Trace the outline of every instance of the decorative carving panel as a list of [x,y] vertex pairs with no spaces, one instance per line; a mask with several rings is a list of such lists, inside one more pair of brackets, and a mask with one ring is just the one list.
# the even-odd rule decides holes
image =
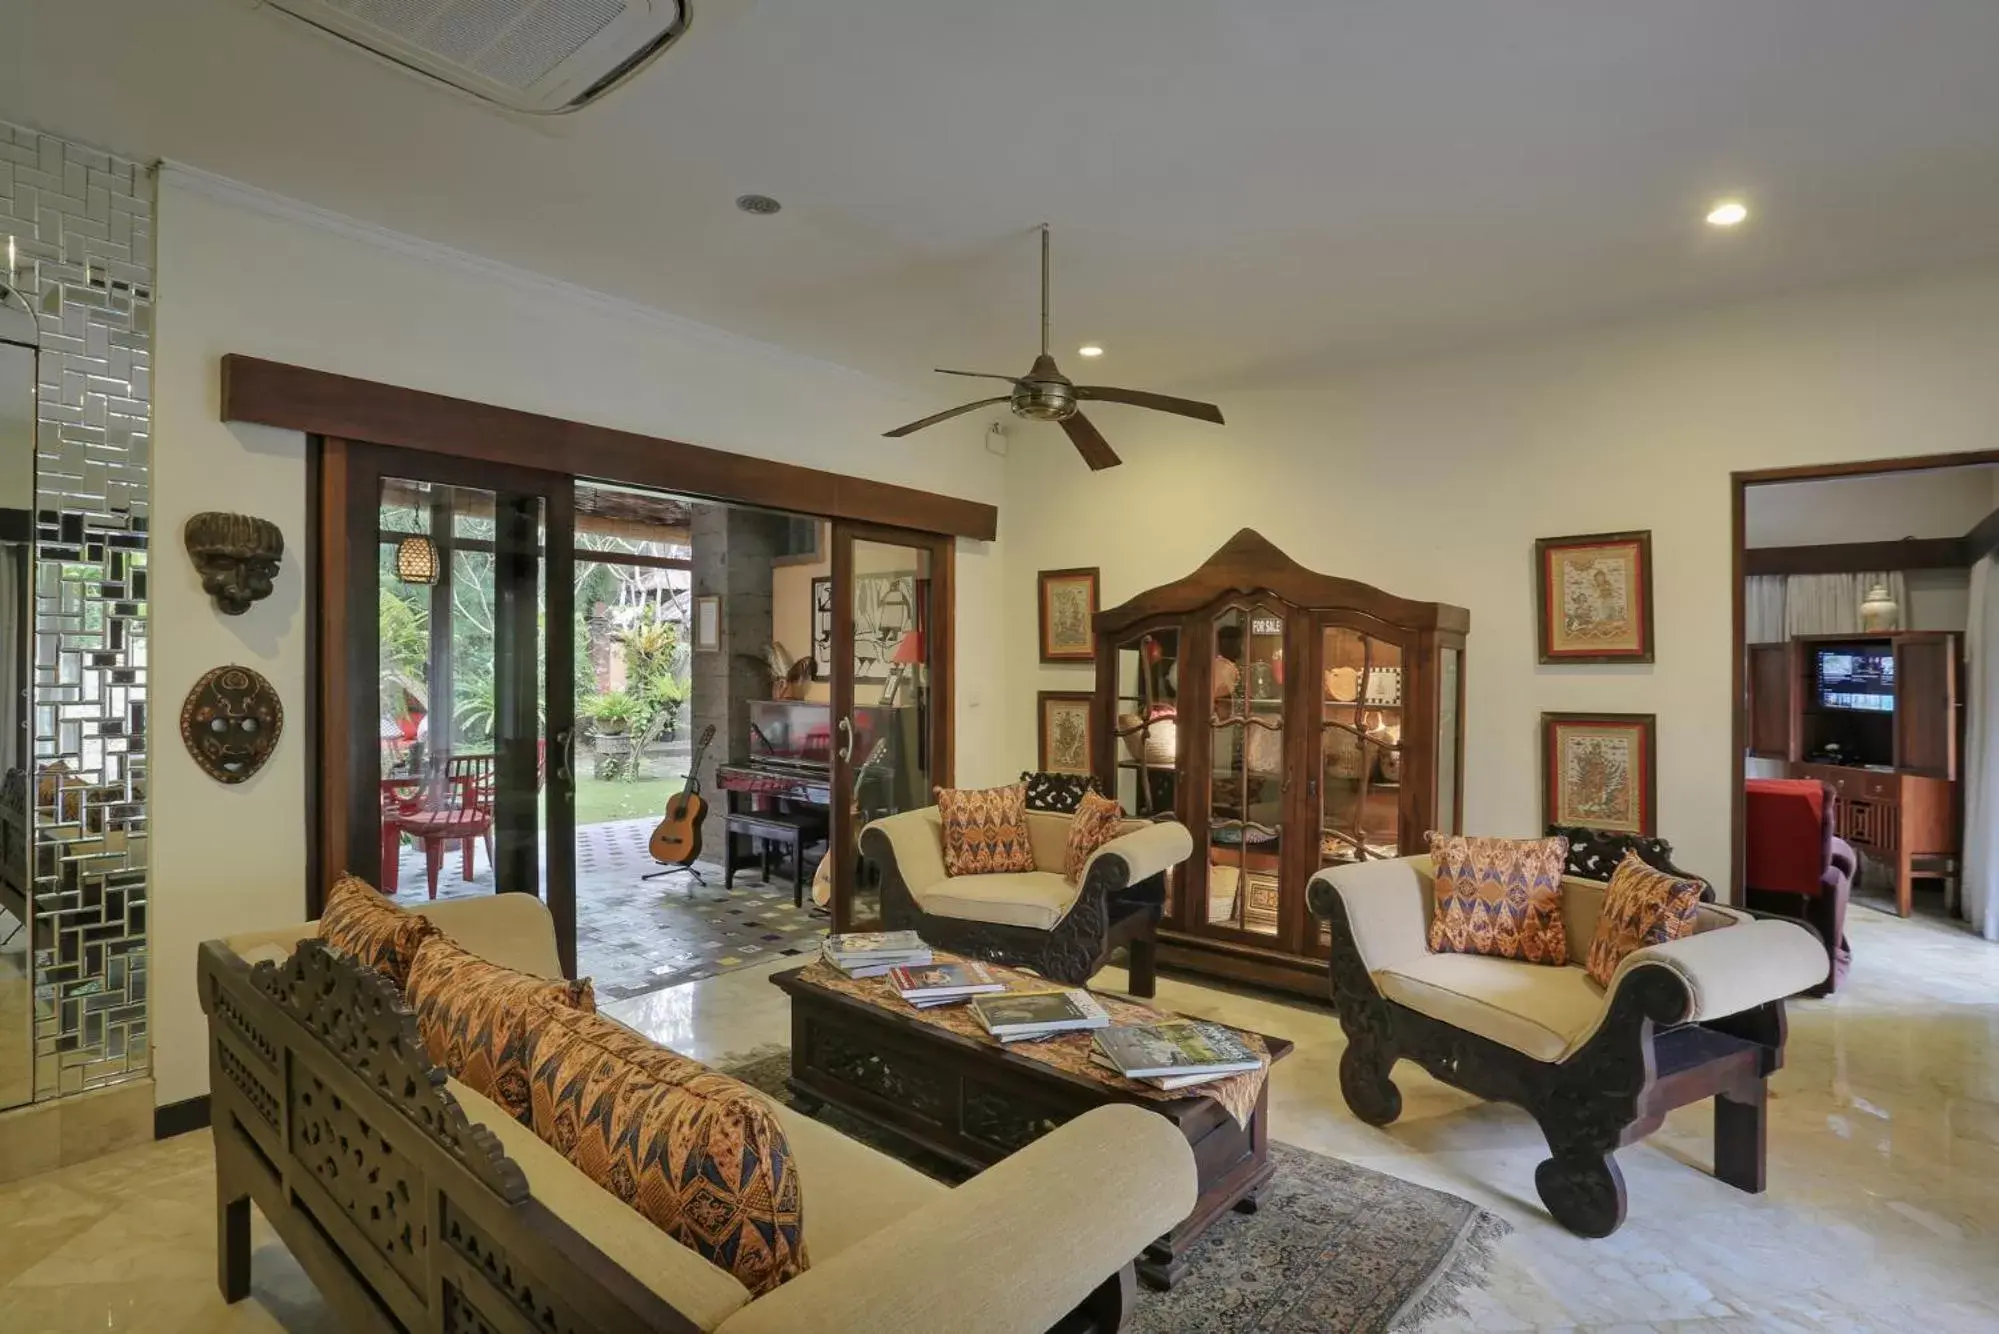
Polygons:
[[37,416],[35,625],[32,691],[36,799],[32,818],[36,1092],[38,1099],[118,1082],[148,1073],[146,920],[146,624],[155,178],[152,168],[0,121],[0,267],[12,266],[7,281],[29,301],[39,324]]
[[420,1170],[375,1126],[310,1072],[303,1072],[292,1092],[291,1119],[294,1156],[308,1167],[333,1200],[413,1288],[420,1293],[424,1280],[425,1224],[423,1218],[424,1185]]
[[545,1334],[577,1334],[579,1327],[564,1305],[555,1299],[549,1285],[520,1264],[447,1198],[442,1207],[441,1224],[445,1242],[488,1279],[497,1291],[506,1295],[520,1315]]

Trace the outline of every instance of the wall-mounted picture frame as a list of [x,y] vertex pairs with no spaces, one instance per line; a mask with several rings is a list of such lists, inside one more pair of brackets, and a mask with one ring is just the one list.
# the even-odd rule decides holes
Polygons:
[[1535,576],[1538,653],[1541,664],[1653,663],[1654,657],[1651,538],[1649,530],[1538,539],[1535,544]]
[[710,652],[720,650],[720,595],[699,595],[694,600],[694,648],[698,651]]
[[833,606],[832,581],[830,577],[816,577],[811,580],[811,651],[814,663],[813,674],[815,680],[828,680],[831,675],[833,624]]
[[1571,713],[1542,713],[1543,824],[1573,825],[1644,836],[1656,835],[1656,714]]
[[1042,772],[1085,775],[1092,774],[1095,749],[1094,726],[1094,696],[1088,692],[1042,691],[1037,693],[1038,739],[1038,767]]
[[1040,571],[1037,578],[1038,622],[1040,661],[1044,663],[1090,662],[1094,660],[1093,621],[1099,606],[1099,571],[1097,567]]

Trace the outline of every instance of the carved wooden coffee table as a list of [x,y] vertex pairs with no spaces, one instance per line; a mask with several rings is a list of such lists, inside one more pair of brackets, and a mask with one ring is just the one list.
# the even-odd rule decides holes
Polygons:
[[[828,1103],[976,1173],[1094,1106],[1125,1101],[1162,1115],[1180,1129],[1195,1154],[1199,1193],[1195,1208],[1183,1222],[1150,1245],[1137,1260],[1138,1275],[1151,1287],[1166,1289],[1183,1273],[1192,1244],[1228,1209],[1252,1212],[1274,1169],[1268,1158],[1268,1082],[1241,1127],[1214,1099],[1196,1096],[1159,1099],[1081,1077],[998,1046],[921,1022],[910,1009],[872,1004],[817,983],[801,968],[774,974],[771,980],[792,998],[792,1071],[788,1084],[800,1108],[809,1114]],[[1291,1041],[1264,1036],[1273,1064],[1293,1050]]]

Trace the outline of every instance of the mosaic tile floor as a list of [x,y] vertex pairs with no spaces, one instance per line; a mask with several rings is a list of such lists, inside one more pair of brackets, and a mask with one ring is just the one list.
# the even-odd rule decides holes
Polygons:
[[[706,886],[682,874],[649,881],[641,877],[659,870],[645,846],[656,820],[640,819],[584,826],[577,833],[578,971],[593,979],[599,1000],[620,999],[707,978],[750,965],[816,951],[829,919],[811,907],[794,908],[792,884],[780,876],[766,884],[755,870],[738,870],[734,890],[723,891],[720,864],[699,862]],[[439,899],[494,892],[491,868],[482,846],[474,852],[474,878],[464,881],[456,850],[446,857],[439,881]],[[422,855],[406,845],[400,861],[397,901],[412,907],[428,900]]]

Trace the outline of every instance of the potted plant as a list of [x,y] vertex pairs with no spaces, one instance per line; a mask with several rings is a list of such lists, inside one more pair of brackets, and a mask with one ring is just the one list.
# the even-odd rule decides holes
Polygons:
[[598,735],[615,736],[624,734],[640,711],[638,703],[624,690],[615,690],[594,697],[585,702],[585,711]]

